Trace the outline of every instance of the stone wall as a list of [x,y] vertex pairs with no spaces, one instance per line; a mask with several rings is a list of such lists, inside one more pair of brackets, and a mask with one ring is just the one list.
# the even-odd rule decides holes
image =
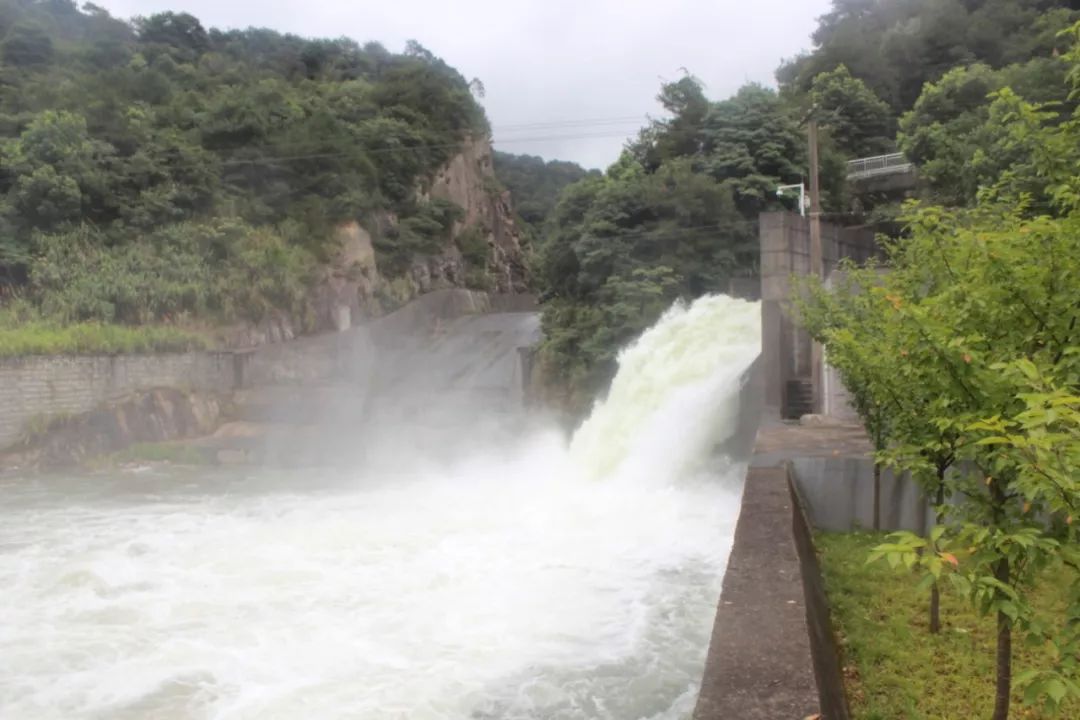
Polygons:
[[194,352],[142,355],[96,356],[33,356],[0,360],[0,450],[18,441],[26,431],[52,418],[89,412],[103,403],[122,398],[137,391],[158,387],[223,392],[233,389],[236,375],[236,365],[233,353]]
[[206,436],[218,427],[223,407],[218,395],[213,393],[190,392],[171,388],[159,388],[126,396],[123,400],[102,405],[89,412],[53,420],[47,429],[13,451],[0,456],[0,464],[9,467],[57,468],[78,465],[96,457],[124,450],[138,443],[153,443]]
[[315,335],[244,351],[173,353],[103,356],[36,356],[0,359],[0,451],[11,446],[32,430],[41,430],[48,420],[87,413],[141,391],[165,387],[225,395],[237,389],[273,385],[299,385],[352,377],[368,371],[374,343],[391,343],[398,338],[427,334],[438,325],[462,316],[495,311],[519,311],[536,306],[532,296],[501,296],[461,289],[447,289],[426,294],[397,311],[362,326],[335,333]]

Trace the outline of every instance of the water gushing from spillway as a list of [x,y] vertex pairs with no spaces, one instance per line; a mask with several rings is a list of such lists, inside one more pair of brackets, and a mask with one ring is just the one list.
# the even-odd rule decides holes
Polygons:
[[416,445],[396,470],[383,464],[354,473],[150,471],[81,477],[3,480],[0,543],[0,717],[35,719],[358,718],[365,720],[674,719],[690,716],[742,489],[740,467],[711,450],[737,422],[739,381],[760,347],[757,305],[714,296],[674,309],[621,356],[619,373],[608,396],[567,445],[560,432],[537,430],[480,451],[423,463],[424,448]]

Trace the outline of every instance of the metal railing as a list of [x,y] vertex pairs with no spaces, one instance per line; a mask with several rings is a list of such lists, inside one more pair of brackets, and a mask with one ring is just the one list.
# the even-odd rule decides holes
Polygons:
[[915,166],[901,153],[883,155],[853,160],[847,163],[847,176],[849,180],[854,180],[883,175],[898,174],[911,172]]

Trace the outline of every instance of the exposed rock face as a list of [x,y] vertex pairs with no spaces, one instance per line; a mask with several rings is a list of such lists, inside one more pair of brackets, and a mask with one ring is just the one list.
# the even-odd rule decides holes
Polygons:
[[465,209],[465,216],[455,229],[455,238],[467,228],[479,227],[484,231],[491,253],[488,270],[494,277],[493,291],[500,293],[519,293],[528,291],[528,280],[521,234],[513,218],[509,192],[499,188],[495,179],[491,144],[485,139],[467,141],[461,153],[451,160],[445,168],[436,174],[429,193],[430,197],[448,200]]
[[341,225],[336,230],[338,253],[331,264],[323,269],[323,278],[317,290],[316,303],[319,326],[339,331],[347,330],[365,315],[370,314],[370,307],[375,300],[381,279],[378,270],[371,234],[355,220]]
[[[487,139],[466,140],[461,151],[416,192],[420,203],[440,198],[461,207],[464,217],[455,223],[441,253],[416,258],[404,276],[390,278],[380,272],[372,237],[395,227],[399,219],[389,211],[339,225],[334,232],[338,251],[328,264],[322,267],[312,295],[315,329],[342,331],[402,306],[421,295],[441,289],[471,287],[501,294],[527,293],[529,284],[522,235],[514,220],[509,192],[500,188],[495,178],[491,145]],[[251,347],[290,340],[302,333],[306,323],[278,314],[257,325],[245,323],[226,332],[225,344],[230,347]],[[469,267],[458,245],[463,233],[481,237],[488,247],[488,262],[483,271]]]
[[238,323],[223,329],[220,333],[222,346],[229,348],[245,348],[284,342],[292,340],[299,334],[293,319],[285,313],[275,312],[269,317],[259,323]]

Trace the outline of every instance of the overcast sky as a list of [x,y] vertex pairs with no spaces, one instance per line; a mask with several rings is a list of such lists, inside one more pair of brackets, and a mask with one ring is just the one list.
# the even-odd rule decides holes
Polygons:
[[299,0],[264,0],[258,4],[225,0],[95,0],[121,19],[167,10],[191,12],[208,27],[233,28],[260,26],[310,37],[350,37],[362,43],[373,39],[400,53],[408,39],[415,39],[469,78],[478,77],[486,87],[485,105],[499,150],[576,161],[586,166],[604,168],[616,159],[626,138],[633,136],[648,116],[660,114],[655,98],[661,81],[680,78],[684,67],[704,81],[709,97],[724,98],[748,80],[773,85],[773,72],[781,60],[809,47],[816,17],[827,11],[831,0]]

